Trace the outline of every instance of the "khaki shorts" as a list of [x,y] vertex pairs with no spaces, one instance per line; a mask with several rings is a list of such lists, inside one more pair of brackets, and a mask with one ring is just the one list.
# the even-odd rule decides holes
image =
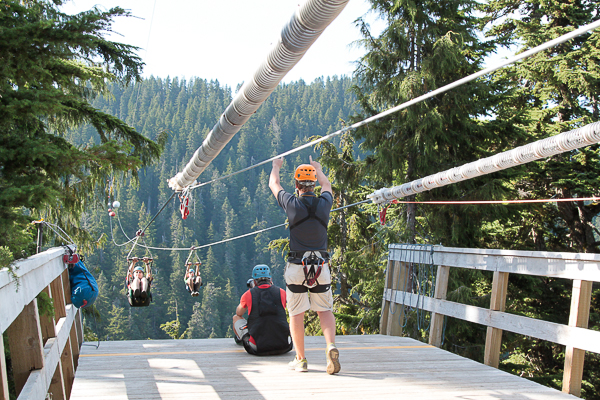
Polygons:
[[[290,316],[300,314],[310,309],[317,312],[333,310],[333,298],[331,289],[323,293],[295,293],[286,288],[287,308]],[[285,268],[284,277],[287,284],[293,284],[302,285],[305,278],[302,265],[297,264],[287,263]],[[331,276],[328,264],[324,264],[319,278],[317,279],[319,284],[331,284]]]

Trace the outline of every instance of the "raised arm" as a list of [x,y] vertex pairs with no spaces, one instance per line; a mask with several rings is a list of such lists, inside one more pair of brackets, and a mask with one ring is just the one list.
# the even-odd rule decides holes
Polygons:
[[316,176],[318,181],[321,186],[321,193],[327,191],[333,194],[331,184],[328,179],[323,172],[320,163],[317,162],[312,160],[312,156],[309,156],[310,162],[311,165],[315,168],[316,172]]
[[277,198],[278,193],[283,189],[280,183],[280,169],[283,163],[283,158],[279,158],[272,161],[272,169],[269,180],[269,186],[273,194]]

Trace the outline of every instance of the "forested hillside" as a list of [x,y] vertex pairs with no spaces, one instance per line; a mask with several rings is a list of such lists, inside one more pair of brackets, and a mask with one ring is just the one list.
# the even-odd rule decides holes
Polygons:
[[[231,336],[231,318],[254,265],[261,263],[268,264],[272,269],[275,282],[282,287],[284,259],[280,251],[268,249],[270,240],[287,237],[287,230],[280,228],[196,251],[202,262],[201,275],[205,285],[199,297],[191,297],[183,286],[184,265],[190,251],[146,250],[140,246],[122,245],[152,219],[173,193],[167,186],[167,180],[176,174],[200,145],[231,99],[230,89],[197,78],[191,81],[151,78],[128,88],[111,87],[114,98],[98,97],[92,105],[123,120],[148,137],[154,137],[160,132],[166,132],[169,138],[159,164],[139,171],[139,184],[115,175],[100,206],[85,214],[83,228],[105,235],[98,249],[87,255],[87,264],[98,276],[101,296],[95,304],[100,315],[91,327],[100,338],[114,340],[179,337],[198,338]],[[339,129],[348,116],[357,112],[354,98],[349,92],[351,79],[334,77],[316,81],[308,85],[303,82],[281,85],[276,90],[202,175],[199,182],[219,177],[264,160],[304,143],[313,135],[323,135]],[[277,206],[268,186],[269,164],[197,189],[191,193],[189,218],[182,220],[177,196],[149,227],[144,237],[145,245],[167,249],[200,246],[283,223],[286,216]],[[147,308],[130,308],[125,297],[124,284],[127,254],[131,251],[131,256],[154,256],[153,304]],[[310,148],[290,156],[282,173],[282,180],[288,191],[293,189],[293,169],[296,164],[308,162],[308,156],[318,157]],[[69,141],[83,145],[93,140],[95,132],[91,126],[70,132]],[[118,200],[121,205],[111,223],[107,210],[109,195],[111,201]]]

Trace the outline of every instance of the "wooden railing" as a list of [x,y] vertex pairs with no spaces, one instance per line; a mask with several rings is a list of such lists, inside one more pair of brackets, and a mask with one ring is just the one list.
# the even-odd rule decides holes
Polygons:
[[[13,378],[18,400],[37,400],[47,398],[49,393],[52,400],[65,400],[69,399],[83,338],[81,313],[71,302],[69,279],[67,265],[63,263],[64,248],[54,248],[17,262],[14,267],[16,278],[9,273],[7,269],[0,270],[0,332],[7,335],[7,343],[10,350]],[[9,394],[6,361],[4,354],[4,340],[0,334],[0,400],[9,400]],[[43,291],[53,300],[55,314],[53,318],[40,314],[36,297]]]
[[[431,312],[429,343],[440,348],[442,341],[444,315],[487,326],[484,363],[497,368],[499,364],[502,336],[504,330],[564,345],[566,350],[562,391],[580,396],[585,351],[600,353],[600,332],[587,329],[593,282],[600,282],[600,254],[593,254],[492,250],[405,245],[389,245],[388,263],[380,329],[382,334],[401,336],[404,317],[404,305]],[[570,315],[568,325],[564,325],[507,313],[504,312],[509,277],[510,273],[569,279],[573,281]],[[448,284],[449,272],[451,267],[483,270],[493,272],[490,309],[472,306],[445,300]],[[437,269],[434,297],[429,297],[403,290],[408,281],[414,279],[409,272],[417,260],[429,259]]]

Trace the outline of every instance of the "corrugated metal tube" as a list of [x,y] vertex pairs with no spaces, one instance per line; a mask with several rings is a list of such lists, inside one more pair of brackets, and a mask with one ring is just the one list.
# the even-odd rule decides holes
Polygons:
[[435,188],[462,181],[530,162],[568,151],[598,143],[600,142],[600,122],[595,122],[574,130],[541,140],[486,158],[476,161],[392,188],[382,188],[367,196],[375,204],[387,203],[391,200],[412,195]]
[[196,151],[184,169],[168,181],[169,185],[173,190],[180,191],[194,182],[198,177],[241,128],[272,92],[287,73],[292,69],[323,31],[339,14],[350,0],[307,0],[294,14],[282,30],[280,39],[255,72],[252,79],[245,83],[203,142],[202,146]]

